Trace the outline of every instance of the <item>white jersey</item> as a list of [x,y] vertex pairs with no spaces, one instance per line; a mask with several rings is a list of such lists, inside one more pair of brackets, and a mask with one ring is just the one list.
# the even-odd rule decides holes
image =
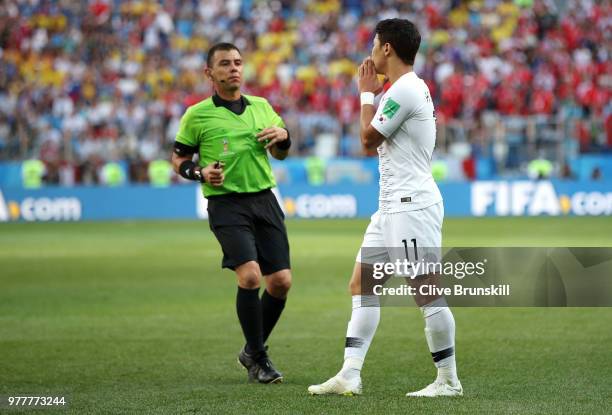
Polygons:
[[392,213],[422,209],[442,201],[442,196],[432,176],[430,164],[436,137],[436,129],[433,104],[428,87],[414,72],[409,72],[400,77],[383,96],[371,125],[386,138],[378,148],[380,181],[379,211],[383,213]]

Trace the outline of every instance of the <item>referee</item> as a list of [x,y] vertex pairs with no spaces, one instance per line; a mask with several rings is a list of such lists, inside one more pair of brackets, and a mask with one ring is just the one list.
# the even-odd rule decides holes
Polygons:
[[[256,380],[262,383],[282,383],[282,374],[275,369],[268,357],[265,343],[283,311],[291,281],[289,248],[283,213],[271,189],[276,186],[269,161],[267,151],[276,159],[286,159],[291,142],[283,121],[264,98],[241,94],[243,60],[237,47],[229,43],[218,43],[208,51],[206,75],[214,85],[215,95],[187,109],[181,120],[174,147],[172,160],[175,171],[187,179],[201,182],[204,195],[208,200],[209,224],[223,251],[222,267],[231,269],[236,273],[238,286],[236,301],[237,314],[246,342],[238,357],[240,363],[248,370],[249,380]],[[258,293],[263,275],[266,287],[260,299]],[[194,153],[199,153],[199,164],[192,161]]]

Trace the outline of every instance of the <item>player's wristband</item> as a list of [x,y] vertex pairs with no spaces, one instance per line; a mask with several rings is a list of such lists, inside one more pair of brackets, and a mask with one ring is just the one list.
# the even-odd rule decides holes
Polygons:
[[360,98],[361,106],[366,105],[374,105],[374,100],[375,96],[374,93],[370,92],[363,92],[360,94]]
[[205,181],[200,168],[191,160],[185,160],[180,164],[179,169],[179,174],[183,177],[189,180],[200,181],[198,182],[204,183]]

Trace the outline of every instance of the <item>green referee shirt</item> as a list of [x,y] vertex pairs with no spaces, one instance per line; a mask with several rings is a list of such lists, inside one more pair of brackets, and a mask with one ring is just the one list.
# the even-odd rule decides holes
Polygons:
[[204,196],[221,195],[231,193],[251,193],[275,187],[276,185],[264,143],[257,141],[256,133],[266,128],[276,126],[284,128],[284,123],[280,117],[273,109],[266,99],[254,96],[243,95],[247,104],[243,113],[238,115],[221,105],[217,106],[211,96],[187,109],[180,122],[179,130],[175,141],[199,149],[199,165],[203,167],[217,161],[224,162],[224,185],[216,188],[206,183],[202,185]]

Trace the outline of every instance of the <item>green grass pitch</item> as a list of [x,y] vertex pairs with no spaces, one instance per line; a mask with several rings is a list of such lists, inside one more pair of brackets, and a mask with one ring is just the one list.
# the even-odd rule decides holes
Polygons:
[[[566,309],[454,309],[457,327],[457,360],[466,396],[452,399],[407,399],[404,393],[423,387],[434,379],[435,373],[423,334],[423,321],[417,308],[386,308],[363,370],[364,396],[355,397],[309,397],[305,388],[334,374],[341,365],[345,332],[351,309],[346,285],[367,221],[359,220],[288,221],[295,281],[285,313],[269,342],[272,359],[285,376],[285,383],[278,385],[247,384],[246,373],[237,366],[236,355],[243,343],[235,311],[235,279],[231,271],[220,271],[220,250],[205,222],[141,222],[34,224],[13,223],[0,225],[0,395],[66,395],[70,401],[68,413],[225,413],[248,414],[355,413],[492,414],[607,413],[612,401],[612,308]],[[563,218],[447,219],[444,226],[444,246],[612,246],[612,220],[608,218]],[[0,412],[16,413],[20,411],[0,406]],[[67,412],[45,409],[26,413]]]

